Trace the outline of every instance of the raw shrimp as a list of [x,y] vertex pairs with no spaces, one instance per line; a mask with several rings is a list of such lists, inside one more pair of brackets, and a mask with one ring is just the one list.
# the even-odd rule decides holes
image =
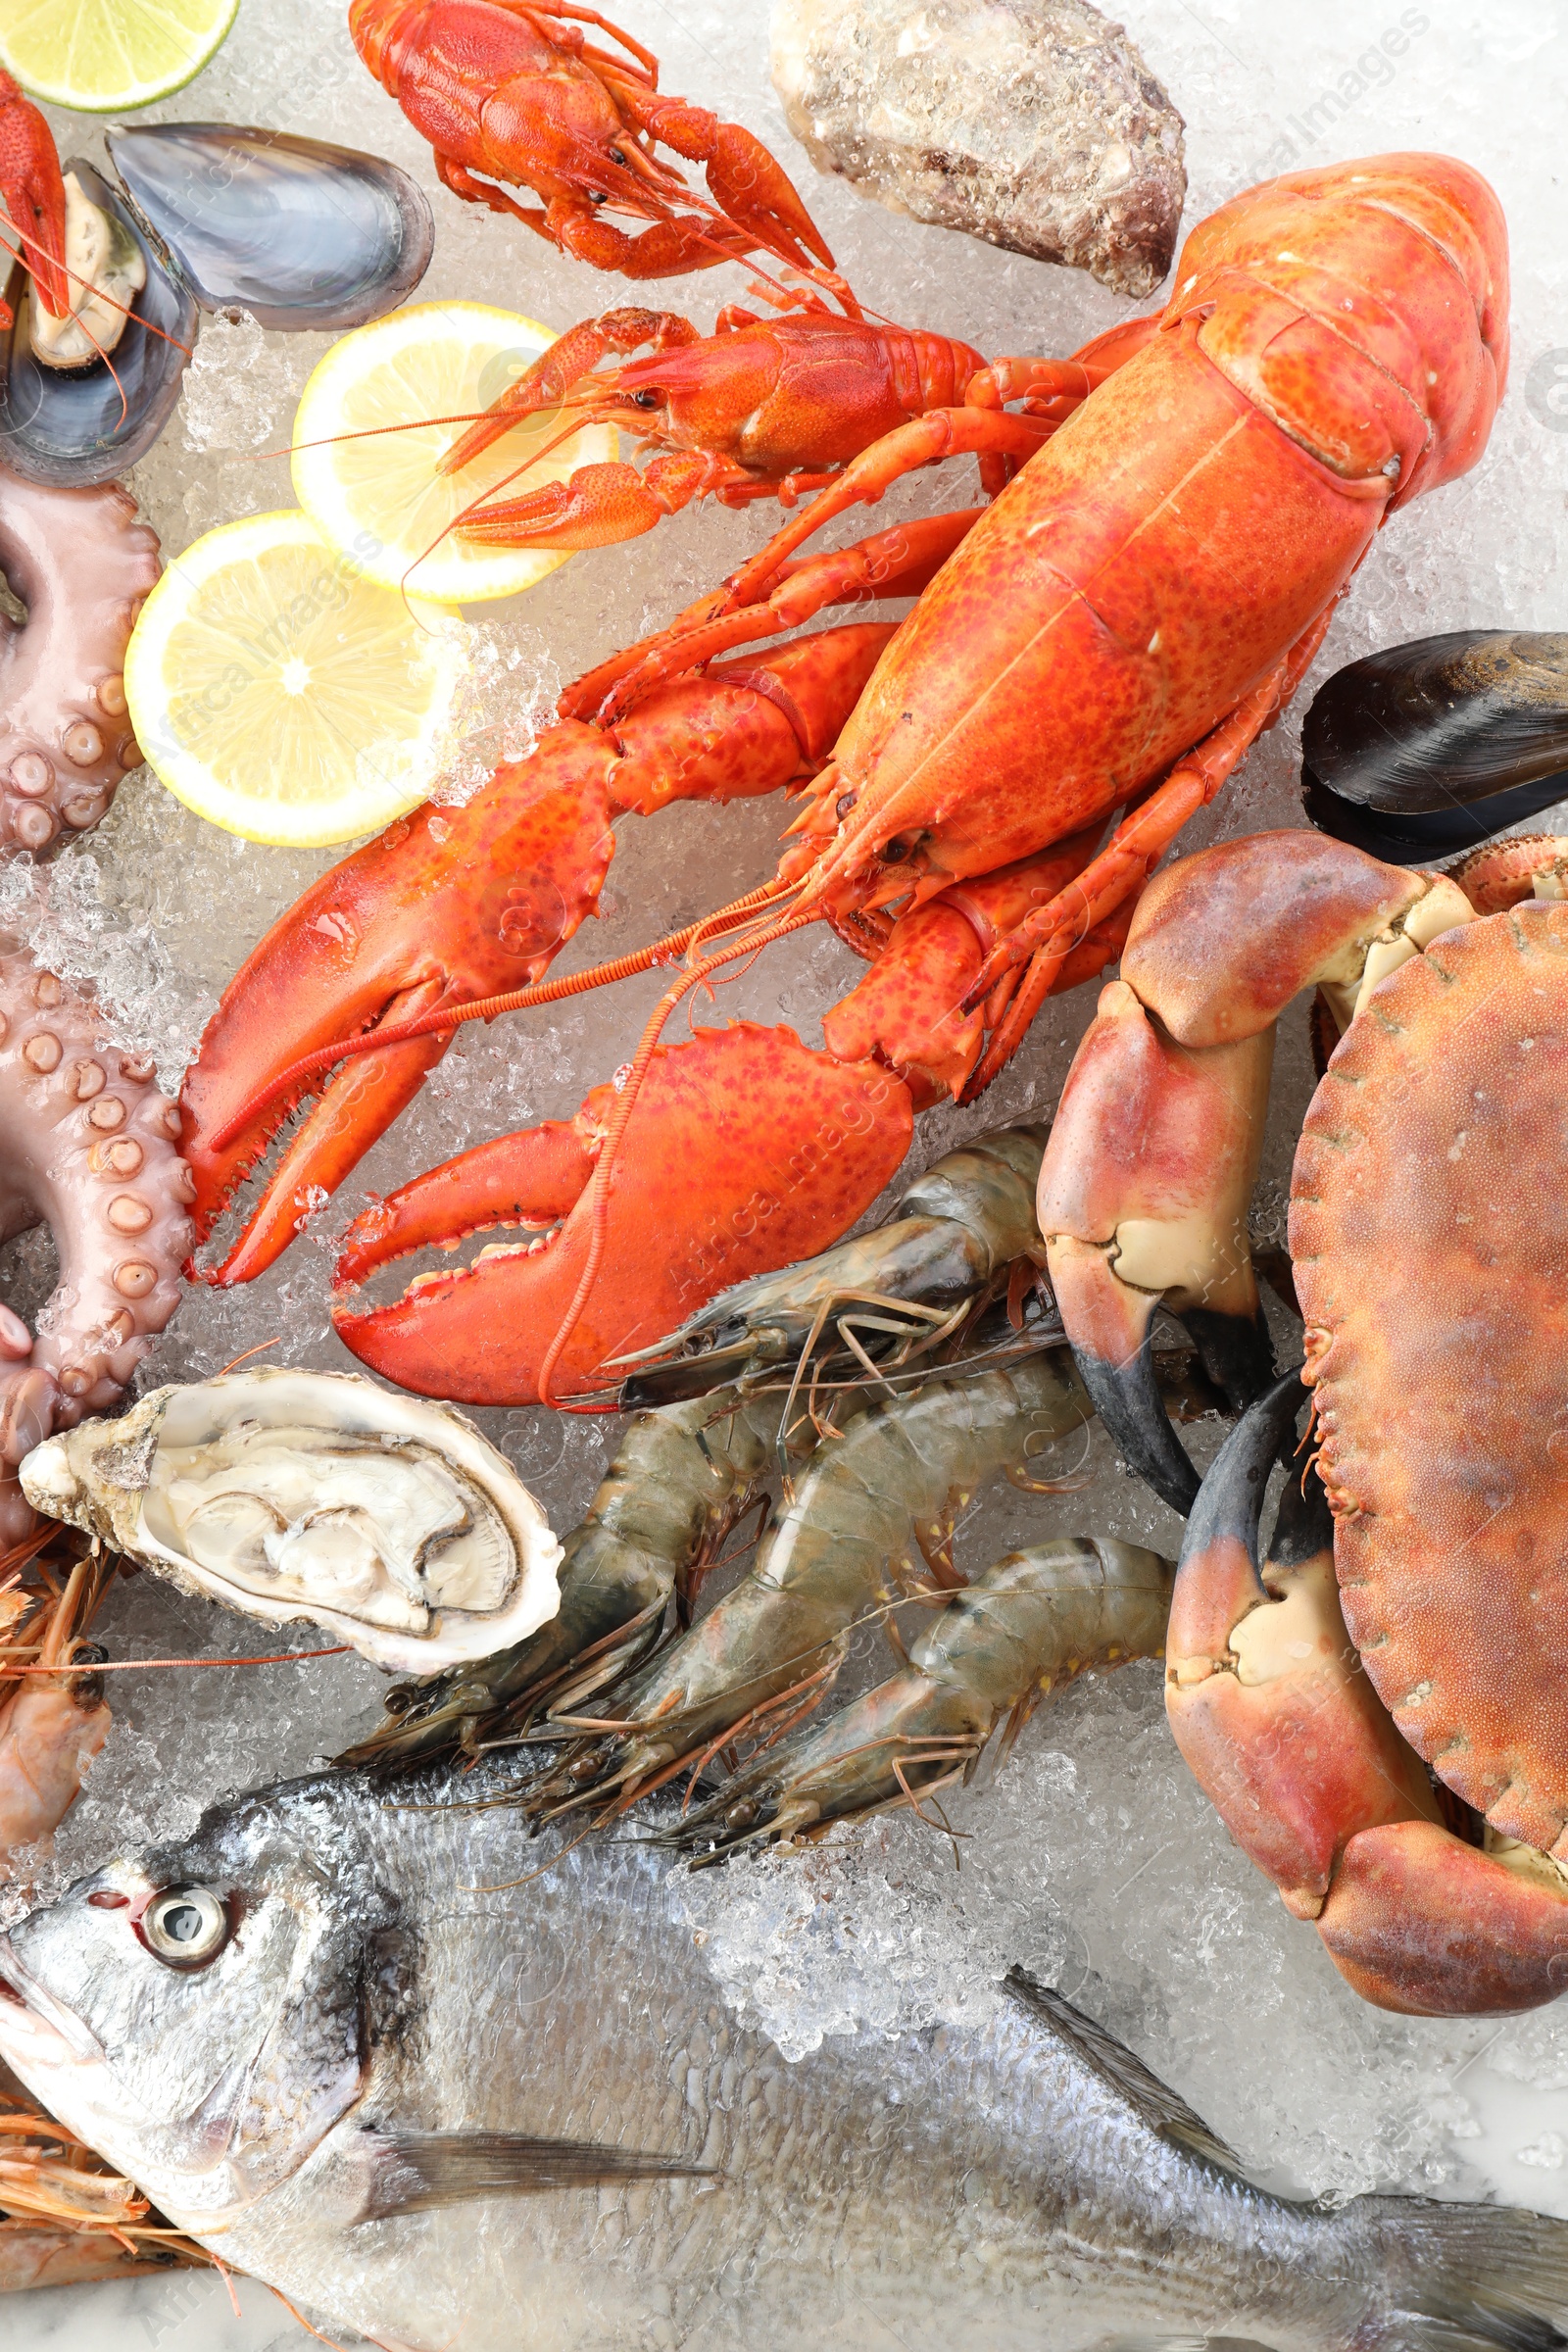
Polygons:
[[[568,1536],[559,1575],[562,1601],[558,1615],[525,1641],[424,1685],[396,1685],[387,1697],[388,1721],[339,1761],[402,1766],[455,1744],[471,1749],[479,1739],[521,1731],[549,1703],[575,1702],[637,1664],[658,1639],[670,1595],[679,1595],[683,1611],[734,1526],[761,1497],[761,1483],[777,1461],[784,1398],[782,1392],[747,1399],[723,1389],[713,1395],[634,1415],[583,1522]],[[791,1451],[803,1450],[812,1432],[804,1418]]]
[[989,1134],[941,1157],[904,1194],[893,1221],[794,1266],[733,1286],[657,1346],[623,1360],[634,1369],[621,1395],[627,1404],[659,1400],[729,1379],[744,1392],[786,1362],[830,1371],[834,1356],[853,1374],[852,1358],[901,1364],[948,1337],[966,1308],[1009,1264],[1045,1258],[1034,1205],[1048,1128],[1025,1125]]
[[740,1728],[765,1718],[778,1731],[790,1706],[819,1701],[841,1667],[856,1624],[921,1590],[952,1588],[957,1581],[950,1556],[953,1519],[979,1487],[1001,1470],[1021,1481],[1041,1448],[1080,1440],[1094,1411],[1066,1350],[1051,1348],[1003,1370],[930,1378],[911,1396],[895,1395],[866,1406],[844,1433],[819,1446],[756,1564],[693,1628],[599,1702],[591,1719],[558,1702],[542,1728],[611,1734],[576,1741],[526,1796],[529,1806],[547,1811],[592,1798],[617,1812],[690,1763],[700,1764]]
[[[81,1557],[58,1578],[44,1562],[0,1583],[0,1883],[8,1877],[11,1850],[29,1845],[52,1834],[78,1793],[84,1772],[104,1744],[112,1721],[101,1679],[92,1670],[105,1653],[80,1639],[109,1578],[103,1560]],[[51,1670],[20,1674],[20,1667]]]
[[159,2221],[140,2192],[99,2158],[74,2133],[33,2108],[16,2078],[0,2065],[0,2292],[152,2274],[180,2264],[208,2262],[201,2248]]
[[820,1836],[834,1821],[906,1806],[915,1809],[953,1782],[971,1778],[989,1739],[1005,1717],[1003,1757],[1041,1697],[1089,1668],[1163,1654],[1175,1564],[1149,1550],[1109,1539],[1063,1538],[1008,1554],[949,1600],[930,1629],[911,1647],[907,1668],[810,1730],[759,1754],[668,1833],[665,1842],[711,1860],[746,1844]]

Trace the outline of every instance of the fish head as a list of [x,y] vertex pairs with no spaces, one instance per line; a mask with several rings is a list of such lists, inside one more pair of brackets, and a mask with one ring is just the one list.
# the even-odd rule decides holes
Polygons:
[[[360,1846],[350,1851],[333,1831],[340,1814],[330,1781],[286,1785],[204,1817],[191,1838],[113,1861],[0,1936],[0,2054],[46,2109],[139,2185],[173,2222],[204,2238],[220,2234],[249,2207],[292,2176],[362,2094],[371,2041],[397,2022],[384,2013],[403,1980],[395,1906],[376,1882]],[[372,2034],[366,2014],[371,2001],[380,2012]]]

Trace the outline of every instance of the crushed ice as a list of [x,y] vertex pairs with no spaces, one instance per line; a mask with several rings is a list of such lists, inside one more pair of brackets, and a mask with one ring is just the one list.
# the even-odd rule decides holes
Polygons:
[[[1568,2024],[1557,2012],[1473,2025],[1389,2017],[1360,2005],[1228,1840],[1171,1750],[1154,1669],[1092,1679],[1041,1713],[996,1787],[944,1799],[959,1842],[906,1819],[840,1834],[802,1860],[765,1859],[675,1883],[717,1984],[792,2052],[986,2000],[1006,1963],[1030,1965],[1122,2035],[1201,2110],[1264,2180],[1341,2196],[1371,2186],[1477,2193],[1568,2212]],[[1554,125],[1568,109],[1568,40],[1553,0],[1497,0],[1481,16],[1451,0],[1373,16],[1348,0],[1290,12],[1239,0],[1136,0],[1128,28],[1188,122],[1189,222],[1269,172],[1401,147],[1448,143],[1494,177],[1511,220],[1515,286],[1513,388],[1477,472],[1395,517],[1336,618],[1316,677],[1380,645],[1467,624],[1553,628],[1568,608],[1568,434],[1554,395],[1568,358],[1568,278]],[[202,825],[144,773],[129,779],[92,844],[0,877],[0,910],[68,974],[97,980],[126,1040],[153,1052],[172,1086],[211,1005],[250,945],[336,855],[257,849]],[[265,1361],[346,1366],[326,1317],[332,1237],[365,1199],[506,1128],[568,1115],[623,1060],[660,985],[659,977],[461,1038],[411,1109],[278,1267],[245,1292],[193,1295],[148,1365],[147,1379],[205,1378],[245,1349],[274,1342]],[[1090,281],[886,215],[812,172],[790,142],[767,82],[763,14],[715,0],[621,0],[613,15],[662,56],[662,85],[749,123],[787,164],[864,298],[907,323],[957,332],[989,352],[1067,352],[1127,313]],[[292,1666],[116,1677],[116,1732],[35,1882],[42,1893],[118,1846],[186,1830],[197,1806],[335,1747],[375,1708],[379,1678],[361,1660],[325,1659]],[[628,294],[434,186],[427,151],[354,57],[340,0],[245,0],[234,33],[199,81],[149,118],[259,121],[385,153],[432,189],[439,243],[420,300],[486,300],[564,327]],[[442,791],[461,801],[494,759],[518,757],[565,679],[731,572],[777,519],[761,505],[742,514],[696,506],[633,546],[574,558],[516,606],[472,614],[474,694]],[[136,469],[133,485],[172,558],[216,523],[293,501],[280,442],[324,341],[212,320],[187,377],[182,420]],[[586,925],[559,968],[622,953],[770,871],[780,812],[755,802],[624,822],[600,923]],[[1093,1494],[1046,1502],[989,1498],[963,1534],[974,1566],[1017,1542],[1085,1528],[1171,1548],[1178,1531],[1100,1448]],[[1045,1009],[1024,1054],[977,1108],[925,1120],[912,1167],[976,1130],[1050,1107],[1094,1002],[1092,989]],[[144,1578],[116,1592],[103,1631],[115,1656],[233,1655],[284,1645]],[[610,1427],[521,1410],[478,1416],[564,1529],[581,1513],[606,1459]],[[781,946],[700,1016],[787,1019],[804,1033],[858,968],[836,940],[804,935]],[[1298,818],[1295,715],[1268,736],[1183,846]],[[1299,1013],[1283,1037],[1255,1221],[1260,1239],[1278,1235],[1296,1128],[1313,1080]],[[657,291],[708,326],[719,302],[745,299],[740,272],[718,271]],[[954,495],[940,472],[889,495],[875,527]],[[79,147],[82,119],[55,120]]]

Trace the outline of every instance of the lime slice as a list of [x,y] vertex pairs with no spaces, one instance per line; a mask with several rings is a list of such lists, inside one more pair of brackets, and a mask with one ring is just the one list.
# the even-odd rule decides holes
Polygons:
[[77,111],[105,113],[142,107],[179,90],[200,72],[231,30],[239,0],[0,0],[0,59],[29,94]]
[[[448,531],[458,514],[505,481],[507,497],[564,479],[578,466],[614,459],[618,446],[612,426],[585,426],[530,467],[529,456],[560,433],[559,413],[546,411],[514,428],[459,476],[440,475],[437,464],[467,428],[465,420],[487,409],[556,338],[553,330],[530,318],[485,305],[461,301],[406,308],[344,336],[321,360],[306,386],[293,425],[295,494],[328,541],[353,559],[370,579],[454,605],[509,597],[533,585],[566,559],[562,552],[500,549],[466,544]],[[451,416],[461,421],[420,424],[416,420]]]
[[135,739],[165,784],[196,812],[252,841],[294,846],[331,845],[380,828],[426,796],[438,776],[466,668],[462,624],[446,609],[381,589],[323,542],[305,514],[291,510],[250,517],[212,531],[171,564],[147,601],[128,647],[123,678]]

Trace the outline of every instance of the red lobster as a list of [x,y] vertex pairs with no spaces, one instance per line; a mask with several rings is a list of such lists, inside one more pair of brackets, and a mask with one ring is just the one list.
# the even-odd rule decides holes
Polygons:
[[[613,808],[796,782],[830,749],[775,880],[683,934],[600,972],[496,994],[471,1012],[541,1002],[690,951],[625,1073],[571,1121],[486,1146],[405,1187],[351,1233],[342,1272],[351,1281],[409,1250],[494,1223],[537,1229],[368,1313],[344,1303],[337,1327],[356,1354],[409,1388],[481,1402],[582,1396],[605,1384],[611,1363],[730,1282],[829,1243],[867,1205],[905,1152],[913,1109],[940,1085],[972,1100],[1016,1048],[1047,991],[1112,953],[1131,901],[1187,818],[1212,797],[1304,674],[1340,595],[1389,512],[1473,466],[1485,446],[1506,369],[1506,236],[1496,198],[1478,174],[1450,159],[1411,154],[1290,175],[1236,198],[1190,236],[1166,312],[1119,340],[1117,365],[1043,449],[1038,424],[980,407],[940,410],[902,426],[862,455],[713,600],[584,680],[564,701],[564,725],[589,723],[598,778],[573,775],[547,825],[538,769],[524,809],[486,795],[464,814],[461,881],[437,854],[429,811],[335,869],[269,936],[227,993],[186,1087],[187,1144],[206,1231],[285,1110],[347,1059],[289,1152],[222,1279],[253,1273],[288,1238],[311,1184],[330,1187],[414,1091],[468,1000],[508,967],[529,981],[593,898]],[[808,1054],[788,1033],[738,1026],[665,1049],[658,1037],[672,1003],[724,964],[818,918],[881,952],[870,976],[826,1022],[827,1054]],[[1028,458],[995,506],[792,565],[788,559],[819,523],[932,460],[964,452]],[[840,631],[805,640],[765,664],[708,667],[847,594],[906,592],[936,571],[858,696]],[[670,752],[659,730],[684,710],[687,730]]]
[[[762,250],[796,269],[832,270],[832,257],[786,173],[751,132],[682,99],[659,94],[657,58],[598,12],[560,0],[536,7],[525,0],[352,0],[348,24],[362,59],[432,147],[440,180],[456,195],[519,220],[570,256],[640,280],[683,274]],[[713,203],[706,206],[654,151],[660,143],[704,166]],[[526,186],[543,199],[544,210],[529,210],[493,182]],[[634,238],[609,222],[607,209],[652,223]],[[583,26],[599,28],[618,44],[621,56],[589,43]]]

